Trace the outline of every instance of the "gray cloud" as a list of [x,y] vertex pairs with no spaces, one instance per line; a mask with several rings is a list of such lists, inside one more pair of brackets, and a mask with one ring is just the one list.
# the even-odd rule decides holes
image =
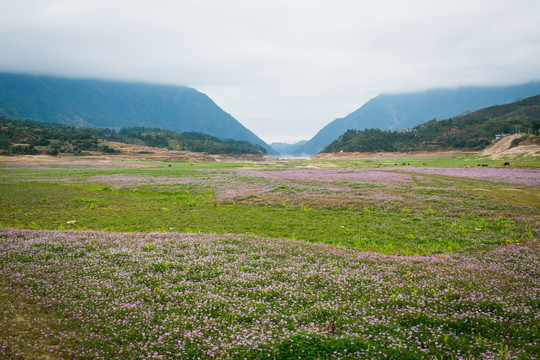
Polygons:
[[307,139],[336,117],[345,116],[379,93],[420,90],[432,87],[448,87],[468,85],[502,85],[540,79],[540,2],[535,0],[409,1],[386,0],[374,2],[346,0],[322,1],[297,0],[207,1],[194,0],[120,1],[0,0],[0,71],[28,72],[80,77],[89,77],[156,82],[191,86],[206,93],[228,112],[266,141]]

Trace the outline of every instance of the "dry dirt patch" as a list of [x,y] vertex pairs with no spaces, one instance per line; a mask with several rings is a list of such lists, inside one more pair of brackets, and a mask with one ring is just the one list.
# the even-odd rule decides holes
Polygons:
[[103,142],[101,143],[121,152],[117,154],[105,154],[97,152],[88,152],[83,155],[73,155],[71,154],[54,156],[44,155],[28,155],[0,156],[0,162],[23,162],[27,163],[34,162],[49,162],[82,160],[98,160],[103,162],[131,160],[132,161],[142,160],[151,161],[168,161],[191,162],[222,162],[245,161],[265,161],[273,159],[267,155],[249,154],[213,154],[185,151],[178,151],[161,148],[156,148],[139,145],[128,144],[113,142]]
[[512,141],[520,138],[524,136],[523,134],[517,134],[504,137],[499,140],[478,154],[484,156],[489,156],[493,159],[508,158],[523,157],[540,156],[540,145],[532,143],[525,142],[515,147],[511,147]]

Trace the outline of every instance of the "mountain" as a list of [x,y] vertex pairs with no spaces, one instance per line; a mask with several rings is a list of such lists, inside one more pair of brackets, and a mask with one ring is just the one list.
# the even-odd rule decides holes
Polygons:
[[271,143],[270,146],[280,154],[285,155],[294,154],[296,149],[300,146],[303,146],[306,142],[307,144],[307,140],[303,140],[293,144],[283,143],[279,142]]
[[260,145],[255,145],[250,142],[227,139],[219,139],[206,134],[191,132],[180,133],[165,129],[140,127],[128,128],[121,128],[119,132],[106,128],[92,128],[15,119],[0,116],[0,155],[9,155],[24,154],[28,155],[41,154],[57,155],[61,153],[84,155],[89,152],[112,153],[119,152],[109,146],[104,142],[118,142],[172,150],[196,152],[204,152],[210,154],[266,154],[266,150]]
[[[349,130],[322,150],[322,152],[373,152],[382,151],[389,152],[455,150],[482,150],[492,143],[498,135],[513,133],[519,131],[526,132],[536,139],[540,128],[540,94],[517,102],[485,108],[466,115],[460,116],[445,120],[433,120],[416,126],[406,131],[384,131],[379,129]],[[516,142],[522,141],[520,137]],[[526,134],[523,139],[527,138]]]
[[436,89],[420,92],[396,94],[382,94],[370,100],[357,110],[343,118],[339,118],[330,123],[322,129],[304,145],[296,149],[296,153],[316,154],[324,147],[332,142],[349,129],[361,130],[366,129],[399,130],[417,125],[433,119],[445,119],[490,106],[509,103],[535,95],[540,94],[540,82],[532,82],[527,84],[498,87],[465,87],[453,89]]
[[71,79],[47,76],[0,73],[0,115],[23,119],[30,119],[54,123],[103,128],[140,127],[157,127],[180,132],[196,132],[205,133],[223,139],[227,138],[246,141],[263,146],[270,153],[275,153],[271,147],[218,106],[206,95],[188,87],[123,82],[88,79]]

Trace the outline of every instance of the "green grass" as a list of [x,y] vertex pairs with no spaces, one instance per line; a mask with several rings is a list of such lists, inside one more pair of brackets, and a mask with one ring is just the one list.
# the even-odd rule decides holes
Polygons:
[[502,167],[504,163],[508,161],[514,167],[531,167],[536,168],[540,167],[540,160],[536,157],[532,157],[505,159],[492,159],[488,157],[481,157],[474,155],[461,154],[457,155],[433,155],[411,154],[410,156],[404,155],[371,155],[353,158],[322,159],[302,160],[292,160],[285,165],[302,167],[309,165],[323,167],[341,167],[345,168],[354,167],[391,167],[395,166],[404,167],[408,166],[427,167],[452,167],[475,166],[479,164],[486,164],[492,167]]
[[[540,224],[540,197],[537,187],[514,187],[492,181],[407,172],[407,167],[378,173],[380,180],[395,177],[398,181],[355,181],[355,168],[389,166],[403,162],[418,166],[461,166],[488,160],[469,157],[376,158],[278,162],[266,164],[216,163],[132,163],[107,165],[58,163],[33,165],[0,164],[0,229],[0,270],[0,359],[117,358],[146,358],[158,354],[166,358],[198,358],[221,357],[257,359],[269,355],[278,358],[402,358],[449,359],[463,355],[473,358],[530,358],[538,352],[538,302],[533,290],[538,288],[538,243],[536,230]],[[280,171],[305,166],[345,168],[322,178],[303,176],[279,178]],[[236,169],[245,167],[274,171],[271,178]],[[527,159],[517,160],[511,166],[535,164]],[[372,252],[393,255],[427,255],[419,257],[379,255]],[[41,232],[42,229],[74,231]]]
[[[83,350],[81,338],[80,323],[71,319],[66,319],[63,313],[57,309],[53,309],[49,306],[45,307],[33,300],[7,290],[8,286],[5,282],[0,281],[0,310],[2,317],[0,324],[0,338],[10,342],[6,352],[0,352],[0,359],[45,359],[58,358],[55,356],[51,356],[51,352],[63,352],[67,355]],[[69,342],[64,341],[69,337]]]
[[[162,191],[153,187],[150,191],[135,189],[129,190],[123,189],[111,190],[108,186],[33,182],[0,185],[0,202],[5,205],[0,209],[0,227],[39,229],[87,229],[120,232],[185,232],[254,234],[263,236],[305,240],[309,242],[332,244],[367,251],[374,251],[387,254],[423,255],[433,253],[461,251],[466,248],[524,241],[532,236],[527,224],[515,219],[477,215],[473,212],[465,214],[442,212],[429,209],[390,208],[316,207],[283,203],[258,205],[249,203],[221,202],[215,200],[211,188],[204,191]],[[299,192],[296,188],[280,187],[272,191],[286,194]],[[504,228],[498,224],[504,220]]]

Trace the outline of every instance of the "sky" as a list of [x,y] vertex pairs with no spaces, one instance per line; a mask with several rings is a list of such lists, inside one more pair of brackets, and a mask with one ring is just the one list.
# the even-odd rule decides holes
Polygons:
[[334,119],[346,116],[380,93],[395,93],[464,86],[508,85],[540,80],[540,0],[381,0],[375,1],[353,0],[91,0],[0,0],[0,71],[102,79],[135,81],[188,86],[205,93],[227,112],[268,143],[280,141],[290,143],[310,138]]

